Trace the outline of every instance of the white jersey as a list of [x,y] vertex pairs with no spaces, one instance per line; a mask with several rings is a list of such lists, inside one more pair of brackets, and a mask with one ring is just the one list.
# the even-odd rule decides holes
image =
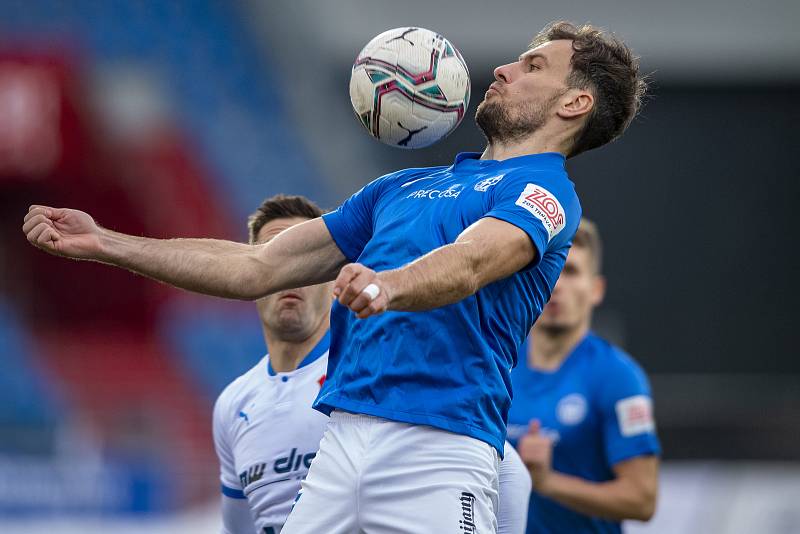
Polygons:
[[294,371],[283,373],[272,372],[268,354],[255,366],[226,387],[215,403],[213,419],[213,435],[221,469],[224,532],[269,534],[279,532],[289,513],[300,486],[317,451],[328,420],[327,416],[310,408],[326,377],[329,339],[327,334]]
[[[271,372],[268,354],[258,364],[227,386],[217,400],[214,408],[213,427],[215,446],[220,463],[220,475],[223,497],[223,534],[279,534],[287,518],[329,421],[327,417],[311,407],[326,376],[329,340],[327,334],[293,372],[280,373]],[[518,457],[506,442],[506,457],[499,468],[499,491],[498,534],[521,534],[524,530],[531,479]]]

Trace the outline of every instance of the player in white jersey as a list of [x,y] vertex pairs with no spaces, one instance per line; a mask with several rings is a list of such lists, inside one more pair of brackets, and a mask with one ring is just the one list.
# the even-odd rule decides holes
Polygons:
[[[329,342],[329,315],[332,298],[331,283],[280,292],[256,302],[269,352],[255,366],[228,385],[219,397],[214,408],[213,424],[215,447],[219,458],[222,496],[223,534],[278,534],[286,520],[327,425],[328,418],[311,407],[326,377]],[[499,486],[498,534],[520,534],[524,532],[531,481],[527,471],[513,448],[506,442],[504,461],[500,463]],[[251,244],[264,243],[290,226],[322,215],[319,207],[302,197],[276,196],[266,200],[250,218],[248,223]]]
[[[256,301],[268,354],[251,369],[227,386],[215,404],[213,422],[215,446],[220,463],[223,519],[223,532],[227,534],[271,534],[279,532],[289,513],[300,486],[317,451],[329,417],[310,408],[325,379],[327,370],[332,283],[282,291]],[[264,201],[248,222],[250,244],[264,243],[290,226],[321,216],[322,210],[303,197],[277,196]]]

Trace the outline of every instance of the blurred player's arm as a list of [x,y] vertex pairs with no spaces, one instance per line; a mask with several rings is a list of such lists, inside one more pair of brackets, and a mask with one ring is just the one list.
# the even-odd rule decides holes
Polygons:
[[24,220],[23,231],[32,244],[50,253],[76,259],[95,261],[121,267],[142,275],[191,291],[227,298],[252,300],[276,291],[333,280],[346,259],[333,240],[322,219],[316,219],[291,227],[265,245],[251,245],[215,239],[153,239],[122,234],[101,227],[86,213],[72,209],[32,206]]
[[[421,311],[452,304],[472,295],[488,284],[511,275],[522,269],[536,259],[536,249],[527,234],[515,225],[490,217],[484,217],[463,231],[455,242],[438,248],[400,268],[377,273],[359,264],[349,264],[341,270],[334,286],[334,292],[341,304],[347,306],[363,318],[388,310],[405,311]],[[373,300],[362,290],[370,284],[374,284],[381,290]]]
[[649,522],[655,512],[657,485],[658,460],[655,456],[639,457],[624,461],[614,466],[615,480],[599,483],[555,472],[550,474],[547,482],[540,493],[558,502],[583,514],[614,520],[632,519]]
[[528,433],[520,441],[518,447],[521,458],[531,473],[534,491],[582,514],[617,521],[628,519],[647,521],[651,519],[655,511],[658,482],[658,459],[655,455],[638,456],[619,462],[613,466],[615,480],[603,482],[596,482],[554,471],[551,466],[553,440],[540,434],[538,422],[533,422]]
[[221,508],[222,514],[222,525],[221,534],[251,534],[258,531],[251,514],[248,501],[240,499],[231,498],[223,495]]

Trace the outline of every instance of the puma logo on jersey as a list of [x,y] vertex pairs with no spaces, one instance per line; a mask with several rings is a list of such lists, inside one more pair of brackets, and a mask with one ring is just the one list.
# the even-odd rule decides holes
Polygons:
[[407,182],[403,184],[399,187],[404,188],[415,183],[419,181],[434,178],[430,176],[425,176],[427,177],[418,178]]

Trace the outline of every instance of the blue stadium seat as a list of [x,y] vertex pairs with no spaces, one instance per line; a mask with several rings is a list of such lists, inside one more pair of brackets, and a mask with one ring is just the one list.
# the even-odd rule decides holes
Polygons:
[[182,364],[201,385],[210,399],[214,399],[232,380],[252,367],[263,357],[266,351],[259,319],[254,309],[248,306],[244,307],[233,306],[223,303],[218,305],[210,304],[201,308],[186,306],[175,307],[165,315],[162,321],[162,335],[182,360]]
[[145,64],[160,74],[183,130],[193,137],[214,170],[220,191],[227,191],[238,216],[243,219],[260,199],[281,192],[309,194],[323,205],[334,203],[333,188],[325,186],[320,170],[313,168],[291,120],[283,106],[278,78],[251,38],[240,6],[235,3],[206,0],[187,2],[130,2],[126,0],[95,1],[91,0],[26,2],[9,0],[0,19],[0,33],[15,36],[31,43],[51,41],[55,36],[77,43],[90,60],[102,62]]
[[49,382],[45,373],[35,365],[27,335],[14,315],[11,307],[0,295],[0,367],[3,371],[0,375],[0,426],[7,425],[31,427],[52,425],[59,413],[55,399],[55,386]]

